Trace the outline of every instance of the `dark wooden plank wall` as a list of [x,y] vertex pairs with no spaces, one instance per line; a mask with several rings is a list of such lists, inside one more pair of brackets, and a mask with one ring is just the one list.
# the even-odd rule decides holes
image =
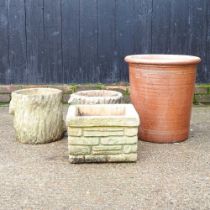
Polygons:
[[9,55],[8,30],[8,4],[7,0],[4,0],[0,1],[0,83],[5,83],[8,81],[9,81],[10,76],[10,72],[11,72],[9,68],[10,65],[9,60]]
[[97,58],[99,74],[99,80],[97,81],[103,81],[106,83],[116,82],[119,81],[120,76],[120,72],[118,66],[118,58],[116,46],[116,23],[115,25],[116,18],[115,14],[116,8],[116,1],[114,0],[102,0],[98,1],[98,41],[97,45],[98,49],[98,54]]
[[90,81],[92,82],[96,82],[100,73],[99,71],[98,73],[97,58],[97,53],[98,47],[97,49],[98,29],[97,17],[98,1],[96,0],[80,0],[80,53],[80,66],[78,74],[80,75],[80,81],[82,82],[86,82]]
[[140,53],[166,53],[189,54],[197,55],[201,57],[203,61],[199,68],[197,82],[210,82],[210,0],[204,0],[92,0],[0,0],[0,84],[21,83],[32,83],[36,84],[49,83],[77,83],[100,82],[108,83],[124,81],[128,81],[128,73],[127,66],[123,60],[125,55]]
[[45,56],[45,43],[43,15],[44,9],[43,0],[27,0],[25,5],[26,9],[26,30],[27,38],[26,42],[27,48],[27,69],[29,73],[27,78],[27,82],[32,83],[39,83],[39,81],[46,82],[44,75],[45,75],[45,61],[46,63]]
[[75,82],[81,81],[81,75],[82,73],[80,69],[80,16],[80,1],[76,0],[63,0],[62,3],[62,45],[63,61],[63,65],[64,81],[66,82],[77,83]]
[[207,12],[207,26],[205,27],[207,27],[206,31],[207,29],[206,45],[206,62],[202,69],[206,69],[205,70],[207,73],[206,77],[204,81],[208,81],[209,83],[210,79],[209,80],[210,76],[210,70],[208,70],[210,67],[210,1],[207,1],[206,10],[207,10],[206,14]]
[[26,23],[25,10],[25,4],[24,0],[11,0],[13,1],[8,1],[8,26],[9,58],[10,64],[9,69],[9,73],[7,73],[11,76],[8,78],[11,83],[23,83],[27,82],[27,78],[30,76],[27,67],[27,50],[26,46],[27,38],[25,23]]

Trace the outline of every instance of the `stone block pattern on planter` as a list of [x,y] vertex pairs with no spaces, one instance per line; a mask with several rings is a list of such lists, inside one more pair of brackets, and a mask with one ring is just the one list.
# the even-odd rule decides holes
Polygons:
[[[130,121],[125,118],[118,122],[116,121],[113,123],[107,121],[111,120],[111,122],[113,117],[106,116],[108,118],[95,118],[92,116],[86,116],[86,119],[82,119],[82,117],[77,121],[73,118],[71,119],[72,123],[68,123],[68,118],[67,116],[68,136],[68,141],[69,159],[71,163],[98,162],[133,162],[137,161],[137,144],[138,140],[137,136],[138,130],[138,117],[136,114],[136,120],[135,118],[131,121],[132,117],[130,117]],[[90,123],[85,126],[85,121],[89,122],[93,120],[92,124]],[[81,121],[81,124],[79,125],[78,121]],[[119,118],[119,115],[114,117]],[[123,127],[123,122],[126,124]],[[133,105],[126,105],[131,107]],[[101,123],[97,123],[98,120]]]

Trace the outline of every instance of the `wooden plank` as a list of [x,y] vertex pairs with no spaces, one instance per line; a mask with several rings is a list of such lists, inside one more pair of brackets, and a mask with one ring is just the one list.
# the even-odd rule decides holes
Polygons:
[[61,0],[44,0],[44,22],[45,50],[45,61],[44,65],[45,73],[44,78],[45,82],[52,83],[62,83],[63,81],[62,57],[62,48],[61,21]]
[[24,0],[11,0],[13,1],[8,1],[9,5],[8,6],[9,28],[9,49],[10,71],[10,82],[13,83],[25,83],[28,76],[27,75],[31,73],[26,69],[26,59],[27,55],[26,46],[25,15],[25,9]]
[[119,73],[117,63],[116,43],[115,40],[116,39],[115,35],[115,0],[99,0],[98,3],[98,60],[100,71],[100,82],[108,83],[117,82],[119,78]]
[[151,53],[152,48],[151,44],[151,34],[152,14],[152,0],[134,0],[134,10],[133,8],[134,18],[133,20],[134,24],[134,32],[133,30],[134,36],[134,53],[137,54],[147,53]]
[[9,48],[8,41],[8,24],[7,3],[8,3],[7,0],[1,0],[0,3],[0,33],[1,31],[0,40],[0,47],[1,45],[0,54],[0,83],[8,83],[9,81],[9,67],[8,50],[8,46]]
[[39,83],[104,82],[108,83],[128,80],[128,70],[127,66],[123,60],[126,55],[136,53],[168,53],[191,54],[197,55],[201,57],[203,61],[198,70],[198,82],[210,82],[210,11],[210,0],[170,0],[172,1],[160,0],[156,1],[152,0],[66,0],[0,0],[0,30],[1,34],[0,39],[0,83]]
[[159,1],[153,1],[152,24],[152,53],[170,53],[170,21],[171,5],[171,1],[161,0],[157,0]]
[[189,4],[190,4],[189,0],[171,0],[171,8],[170,27],[170,45],[171,53],[174,54],[189,54],[189,48],[188,44],[189,36],[189,27],[190,29],[189,20]]
[[208,70],[206,67],[207,60],[206,59],[206,42],[207,36],[206,38],[207,32],[207,4],[208,0],[192,0],[191,4],[190,5],[190,14],[189,18],[190,22],[190,37],[189,41],[190,53],[197,56],[201,57],[203,65],[199,65],[198,71],[197,82],[207,82],[208,74]]
[[45,58],[44,49],[44,45],[45,43],[44,38],[44,34],[43,13],[44,10],[43,5],[43,0],[27,0],[26,3],[26,21],[27,43],[27,68],[30,72],[31,73],[27,75],[27,82],[32,83],[42,83],[47,80],[44,80],[44,70],[45,72],[44,63]]
[[63,54],[63,60],[64,82],[67,83],[73,83],[80,82],[81,74],[79,73],[80,57],[80,50],[79,35],[80,27],[79,29],[80,21],[80,13],[79,9],[80,3],[78,0],[63,0],[62,3],[62,32]]
[[95,0],[80,0],[80,57],[80,63],[81,61],[80,68],[77,74],[80,74],[80,81],[83,82],[95,82],[99,81],[99,70],[97,66],[97,37],[98,33],[97,26],[97,1]]
[[207,75],[206,73],[205,80],[206,82],[210,83],[210,1],[206,0],[207,2],[206,11],[207,9],[207,30],[206,45],[206,62],[207,63],[203,64],[205,69],[206,69]]
[[127,65],[124,61],[124,57],[127,55],[135,53],[134,52],[134,20],[133,8],[134,6],[133,1],[129,0],[123,0],[125,1],[120,0],[116,0],[116,41],[118,57],[119,64],[118,71],[120,71],[120,76],[119,80],[122,81],[128,81],[128,69]]
[[206,10],[207,4],[207,0],[191,0],[190,5],[190,13],[189,17],[190,27],[190,31],[189,44],[190,54],[196,55],[200,57],[201,57],[203,65],[199,65],[198,71],[197,82],[207,82],[208,75],[208,71],[206,67],[206,45],[207,25],[207,8]]

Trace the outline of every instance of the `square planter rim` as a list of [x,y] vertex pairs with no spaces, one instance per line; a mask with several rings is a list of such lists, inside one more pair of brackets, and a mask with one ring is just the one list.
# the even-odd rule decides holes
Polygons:
[[[127,127],[131,127],[138,126],[140,122],[139,117],[133,105],[131,104],[96,104],[92,105],[73,105],[69,107],[67,116],[66,121],[66,125],[70,127],[97,127],[108,126],[106,127],[112,126]],[[109,115],[101,115],[83,116],[79,116],[78,114],[78,110],[84,108],[90,109],[101,108],[107,108],[111,110],[112,109],[120,107],[118,108],[124,108],[125,110],[123,114],[121,115],[113,115],[115,116]]]

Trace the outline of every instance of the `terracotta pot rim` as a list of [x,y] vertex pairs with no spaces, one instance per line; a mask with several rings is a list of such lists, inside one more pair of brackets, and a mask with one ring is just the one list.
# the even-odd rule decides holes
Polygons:
[[125,57],[125,61],[129,63],[149,64],[152,65],[152,64],[161,65],[182,65],[193,64],[197,64],[201,62],[201,60],[200,58],[196,56],[186,55],[165,54],[137,54],[133,55],[130,55]]

